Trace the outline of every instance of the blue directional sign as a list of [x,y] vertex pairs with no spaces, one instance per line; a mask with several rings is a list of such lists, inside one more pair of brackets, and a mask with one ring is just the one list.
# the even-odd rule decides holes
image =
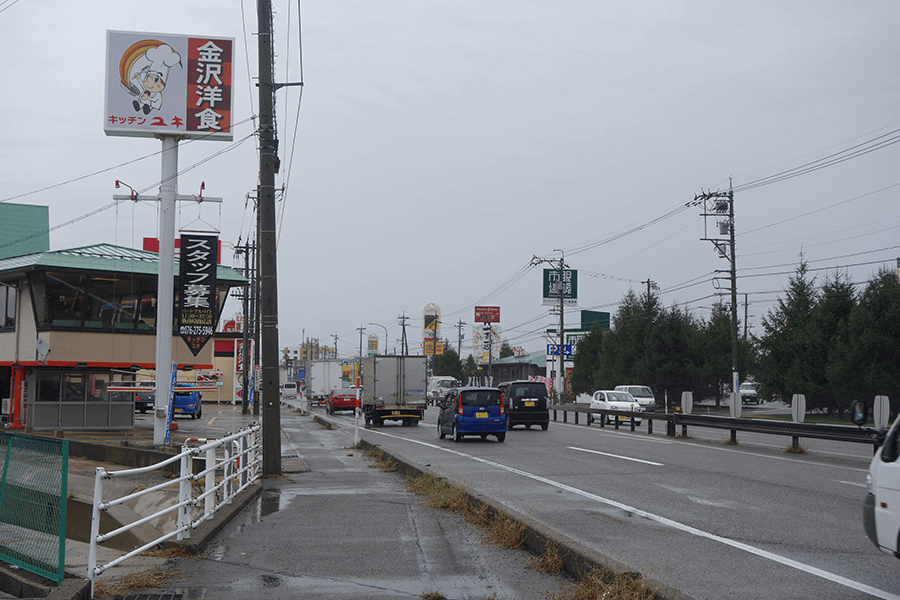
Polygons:
[[[550,356],[559,356],[559,344],[548,344],[546,354]],[[564,344],[562,347],[564,356],[571,356],[573,346],[570,344]]]

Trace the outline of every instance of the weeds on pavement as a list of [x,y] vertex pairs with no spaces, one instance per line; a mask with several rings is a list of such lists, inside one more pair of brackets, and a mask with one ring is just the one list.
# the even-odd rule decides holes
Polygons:
[[177,570],[165,569],[157,566],[147,571],[128,574],[117,578],[96,580],[94,587],[94,599],[109,598],[122,595],[128,591],[163,587],[170,584],[173,580],[177,581],[184,574],[184,570]]
[[547,597],[551,600],[654,600],[657,596],[657,590],[647,585],[639,573],[616,573],[608,569],[598,567],[589,572],[576,583],[565,586],[562,591],[549,593]]

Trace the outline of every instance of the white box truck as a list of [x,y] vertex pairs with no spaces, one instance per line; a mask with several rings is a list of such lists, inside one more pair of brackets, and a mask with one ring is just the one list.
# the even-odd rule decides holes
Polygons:
[[310,403],[324,404],[325,400],[333,389],[339,389],[343,388],[342,373],[342,365],[340,359],[325,359],[323,360],[310,360],[307,368],[305,394]]
[[426,409],[426,356],[368,356],[362,360],[362,409],[367,425],[380,426],[385,421],[392,420],[401,421],[403,426],[416,426],[423,417]]
[[[866,479],[867,493],[864,501],[863,522],[866,535],[879,549],[900,558],[900,417],[896,418],[892,426],[885,432],[881,423],[887,422],[888,414],[883,414],[879,419],[876,415],[876,428],[873,432],[876,440],[881,442],[870,464]],[[852,406],[853,420],[857,425],[865,426],[868,414],[865,402],[857,401]],[[876,402],[875,412],[889,413],[889,407],[881,406]]]

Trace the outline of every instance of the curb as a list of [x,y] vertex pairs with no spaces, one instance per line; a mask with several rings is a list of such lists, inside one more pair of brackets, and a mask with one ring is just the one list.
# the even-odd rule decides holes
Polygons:
[[[563,571],[574,578],[578,579],[595,568],[604,568],[620,574],[634,573],[633,569],[585,546],[507,507],[501,507],[495,500],[480,494],[474,494],[463,484],[426,468],[414,465],[404,457],[388,451],[381,446],[361,439],[359,446],[365,450],[375,450],[398,463],[398,472],[407,476],[429,475],[465,491],[468,498],[474,503],[487,506],[490,515],[502,513],[524,527],[524,542],[521,546],[538,557],[550,546],[555,544],[564,556]],[[649,586],[657,590],[655,596],[659,600],[694,600],[693,598],[655,579],[644,577]]]

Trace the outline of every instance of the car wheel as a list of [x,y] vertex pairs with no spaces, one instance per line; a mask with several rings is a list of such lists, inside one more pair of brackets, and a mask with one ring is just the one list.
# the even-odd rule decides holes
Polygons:
[[542,422],[541,427],[543,431],[547,431],[548,429],[548,423],[543,423]]
[[452,432],[454,442],[456,443],[460,442],[463,436],[461,435],[454,424]]
[[497,434],[497,439],[500,443],[504,442],[506,437],[506,433],[504,432],[502,432]]
[[506,430],[510,431],[513,427],[511,420],[507,414],[506,423]]
[[203,418],[202,417],[202,407],[198,407],[196,414],[197,419]]
[[441,428],[440,422],[438,422],[437,427],[439,439],[443,440],[444,438],[445,440],[446,435]]

